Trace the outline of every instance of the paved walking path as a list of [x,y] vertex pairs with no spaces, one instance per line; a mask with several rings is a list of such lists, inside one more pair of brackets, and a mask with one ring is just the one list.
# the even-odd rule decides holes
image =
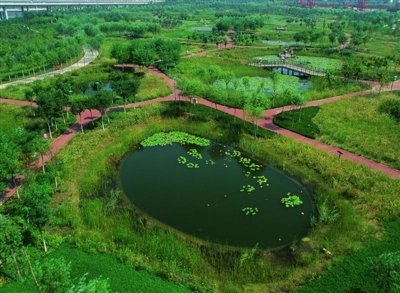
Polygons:
[[[391,177],[400,178],[400,171],[378,163],[360,156],[351,153],[303,136],[283,128],[279,127],[273,123],[273,117],[284,110],[288,112],[289,106],[285,109],[277,108],[265,111],[264,118],[258,120],[257,124],[261,127],[282,135],[295,139],[302,142],[309,143],[318,148],[323,149],[335,155],[338,155],[338,150],[343,153],[342,158],[351,160],[355,162],[364,164],[374,170],[380,170]],[[38,166],[40,167],[49,160],[58,150],[66,145],[76,132],[80,131],[81,123],[86,124],[100,117],[100,112],[93,109],[91,114],[89,110],[85,110],[80,116],[75,124],[60,136],[53,141],[49,153],[44,156],[44,158],[39,160]],[[196,101],[200,104],[218,109],[218,110],[243,119],[243,110],[217,104],[201,98]],[[127,109],[156,102],[172,101],[178,99],[182,101],[191,101],[186,97],[181,97],[178,89],[174,93],[166,97],[126,105]],[[342,99],[370,93],[372,90],[363,91],[310,102],[305,106],[313,106],[336,101]],[[170,88],[174,88],[176,82],[160,71],[155,64],[148,68],[152,73],[161,77],[165,80]],[[11,195],[15,193],[17,188],[10,189],[6,189],[0,197],[0,205],[6,201]],[[21,105],[32,105],[29,102],[4,99],[0,98],[0,102]],[[398,80],[383,90],[400,90],[400,80]],[[121,111],[123,107],[118,107],[110,108],[109,111]],[[370,83],[375,88],[380,84],[375,82],[363,81]],[[228,46],[232,46],[232,42],[230,38]],[[219,50],[224,48],[218,48],[213,50]],[[89,58],[84,62],[88,63]]]
[[45,78],[54,76],[59,74],[63,74],[70,71],[83,67],[87,65],[94,60],[95,60],[98,55],[98,51],[91,51],[85,50],[85,52],[84,57],[80,59],[77,63],[75,63],[70,66],[57,70],[52,71],[47,73],[41,74],[27,78],[5,83],[0,85],[0,89],[4,89],[10,85],[15,85],[27,83],[30,83],[36,80],[45,79]]

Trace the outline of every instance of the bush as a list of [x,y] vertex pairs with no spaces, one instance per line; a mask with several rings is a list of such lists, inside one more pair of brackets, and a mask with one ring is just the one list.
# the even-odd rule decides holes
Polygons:
[[314,123],[312,119],[316,116],[319,110],[319,107],[307,107],[309,108],[298,109],[286,112],[282,112],[274,117],[274,123],[279,126],[300,134],[307,137],[315,139],[320,133],[319,127]]
[[389,115],[390,117],[398,122],[400,122],[400,100],[390,99],[385,101],[384,101],[379,104],[378,109],[379,112],[382,113]]

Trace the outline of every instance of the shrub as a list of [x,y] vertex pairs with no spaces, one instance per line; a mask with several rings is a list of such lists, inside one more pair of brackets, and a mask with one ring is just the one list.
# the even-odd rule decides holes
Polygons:
[[273,121],[277,125],[310,138],[316,138],[320,133],[319,127],[313,121],[313,119],[317,114],[319,110],[319,107],[307,107],[309,108],[298,109],[290,111],[286,113],[283,112],[275,116]]
[[382,113],[389,115],[390,117],[398,122],[400,122],[400,100],[391,99],[383,101],[379,104],[378,109],[379,112]]

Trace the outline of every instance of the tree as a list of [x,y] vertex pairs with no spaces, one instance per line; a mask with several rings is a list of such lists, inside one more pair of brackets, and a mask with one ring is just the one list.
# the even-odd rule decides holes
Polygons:
[[208,83],[212,85],[218,80],[221,78],[222,72],[221,68],[219,66],[215,65],[212,65],[207,69],[208,73]]
[[230,71],[225,71],[221,73],[220,78],[224,81],[225,85],[225,89],[228,90],[228,85],[231,81],[235,79],[236,77],[234,73]]
[[15,274],[17,278],[21,278],[20,266],[18,262],[16,253],[16,249],[22,245],[22,230],[6,215],[0,213],[0,229],[2,232],[0,235],[0,263],[2,264],[0,267],[0,272],[4,275],[11,274],[9,275],[14,275],[14,273],[9,273],[8,262],[9,264],[11,258],[13,265],[14,263]]
[[337,38],[337,34],[335,32],[331,32],[328,36],[329,40],[330,41],[332,45],[336,43]]
[[247,91],[248,91],[251,83],[251,78],[247,76],[244,76],[242,79],[242,83],[246,90]]
[[25,99],[31,103],[31,108],[32,106],[32,105],[35,100],[35,95],[33,91],[34,90],[29,89],[25,89],[24,91],[24,95]]
[[107,116],[107,108],[111,106],[112,100],[112,93],[108,91],[99,91],[98,93],[97,91],[93,98],[94,104],[93,103],[94,108],[100,111],[101,117],[102,126],[103,130],[105,129],[104,125],[103,114]]
[[117,63],[121,64],[123,65],[122,69],[124,72],[124,66],[125,64],[130,62],[131,60],[131,55],[129,51],[129,47],[127,46],[122,46],[124,45],[114,43],[111,49],[110,57],[113,58],[117,59]]
[[270,90],[272,94],[272,105],[274,108],[275,104],[275,100],[278,93],[278,87],[280,80],[280,78],[281,74],[277,71],[272,71],[271,76],[270,74],[271,85]]
[[392,76],[387,71],[383,72],[382,71],[378,73],[379,89],[379,95],[385,87],[389,86],[392,81]]
[[167,40],[157,39],[155,42],[155,48],[159,59],[162,60],[161,65],[160,63],[162,69],[167,69],[175,67],[177,65],[181,58],[180,54],[181,52],[181,45],[179,42],[175,41],[171,41]]
[[134,97],[137,93],[139,89],[140,84],[140,80],[137,78],[130,78],[130,76],[126,74],[124,74],[118,71],[114,71],[109,74],[109,78],[111,85],[112,88],[118,96],[122,97],[124,101],[124,111],[126,111],[126,105],[129,97]]
[[345,33],[340,33],[337,37],[337,39],[339,43],[340,44],[344,44],[346,43],[348,38]]
[[211,101],[214,102],[216,110],[217,108],[218,103],[223,104],[224,104],[224,100],[226,95],[226,92],[221,87],[212,85],[214,86],[209,86],[205,87],[204,92],[204,94],[203,94],[206,99]]
[[45,173],[45,164],[44,157],[45,153],[49,150],[50,142],[46,139],[41,137],[37,137],[31,142],[32,146],[32,151],[37,154],[38,153],[40,154],[42,165],[42,171],[44,175]]
[[157,58],[157,54],[155,48],[154,43],[149,42],[144,44],[139,42],[132,44],[132,47],[130,48],[131,52],[131,62],[138,65],[142,68],[143,66],[147,67],[153,64]]
[[56,98],[56,93],[55,89],[51,87],[47,87],[47,88],[40,90],[37,96],[37,103],[36,114],[40,117],[44,119],[48,127],[50,138],[52,138],[52,133],[51,126],[53,119],[59,116],[63,109],[61,104],[56,103],[55,96]]
[[50,195],[54,192],[51,186],[46,184],[42,185],[34,183],[34,185],[22,194],[23,202],[24,203],[23,212],[25,216],[29,223],[39,230],[42,240],[44,251],[47,252],[47,248],[43,233],[43,229],[45,225],[49,222],[51,214],[51,210],[49,205],[50,201]]
[[20,173],[21,163],[19,159],[21,155],[21,146],[14,140],[10,134],[5,134],[0,137],[0,190],[2,190],[6,187],[7,183],[12,181],[16,175]]
[[[281,98],[283,102],[283,105],[281,113],[285,113],[284,112],[284,109],[285,105],[293,105],[295,100],[296,92],[296,91],[291,88],[286,88],[278,95],[282,97]],[[284,118],[284,114],[282,116],[282,118]]]
[[264,117],[264,112],[265,110],[270,108],[271,104],[270,99],[267,98],[264,94],[260,93],[253,93],[247,100],[247,102],[244,107],[244,110],[250,118],[251,122],[253,123],[255,127],[254,132],[255,138],[257,134],[258,125],[258,121],[259,119]]
[[191,100],[197,95],[202,95],[203,88],[203,84],[200,80],[196,79],[179,79],[178,82],[178,87],[181,91],[181,94],[184,95],[188,96]]
[[[305,106],[307,102],[307,98],[301,93],[298,91],[297,91],[293,101],[295,106],[300,107],[299,119],[299,123],[301,121],[301,117],[302,111],[303,106]],[[293,119],[292,121],[292,127],[294,124],[294,119]],[[293,117],[294,118],[294,115],[293,116]],[[293,113],[294,114],[294,111]]]
[[[55,100],[58,106],[61,110],[62,115],[64,123],[65,123],[64,112],[65,107],[69,105],[69,103],[70,95],[74,86],[74,80],[70,76],[66,78],[61,76],[57,76],[55,83],[55,87],[57,90],[56,98]],[[68,114],[68,109],[67,111],[67,116]]]
[[84,133],[83,128],[83,122],[81,118],[81,114],[86,110],[85,104],[80,101],[78,101],[74,103],[71,108],[71,112],[75,115],[79,115],[80,124],[81,132]]

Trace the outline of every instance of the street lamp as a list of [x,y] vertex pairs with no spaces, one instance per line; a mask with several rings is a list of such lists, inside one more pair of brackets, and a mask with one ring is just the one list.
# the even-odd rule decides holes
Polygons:
[[392,81],[391,90],[393,89],[393,85],[396,80],[397,80],[397,76],[394,76],[394,80]]
[[[372,92],[372,88],[373,90],[372,83],[372,78],[371,76],[370,82],[371,90],[371,94]],[[373,73],[374,66],[372,65],[371,67],[372,71],[372,76],[374,72]]]
[[174,99],[176,102],[176,77],[173,77],[174,83]]
[[99,87],[99,83],[100,85],[99,81],[96,81],[93,86],[93,90],[96,91],[98,91]]
[[72,104],[70,105],[73,105],[73,101],[74,102],[72,93],[73,91],[72,90],[68,90],[68,92],[70,95],[71,98],[72,96]]

